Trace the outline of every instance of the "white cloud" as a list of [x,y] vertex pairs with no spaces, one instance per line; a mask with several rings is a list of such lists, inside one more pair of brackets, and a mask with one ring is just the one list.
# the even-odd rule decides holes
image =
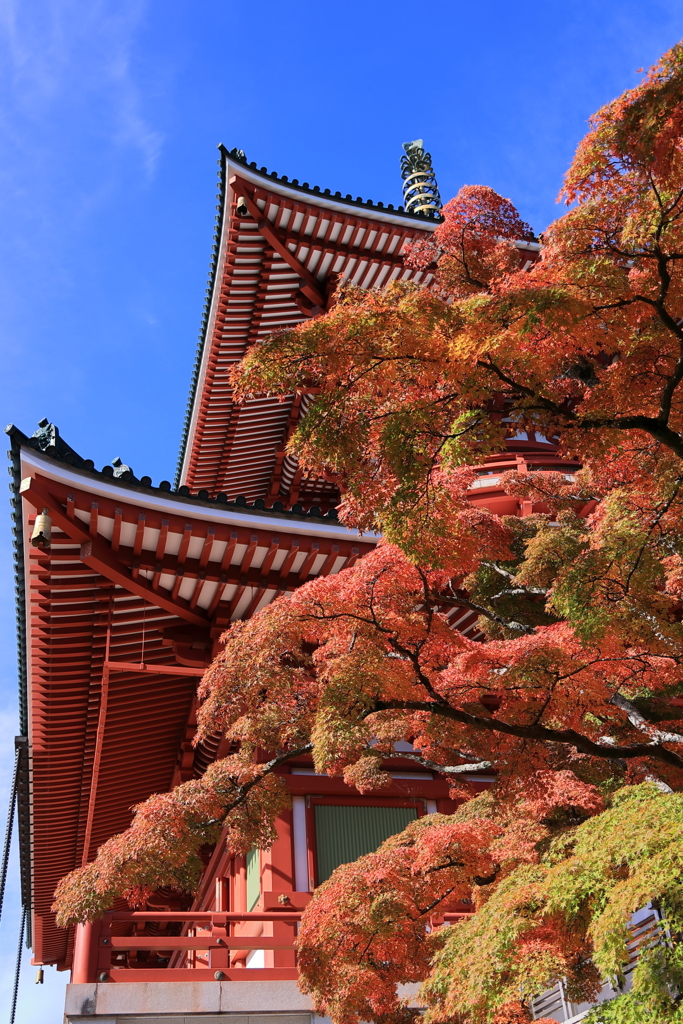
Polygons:
[[[136,150],[147,175],[153,175],[163,141],[162,137],[145,115],[144,90],[136,73],[134,58],[137,43],[144,24],[147,4],[141,0],[34,0],[30,5],[17,0],[0,0],[0,48],[5,51],[4,72],[0,72],[0,91],[5,94],[4,119],[12,140],[22,148],[32,135],[35,147],[40,147],[41,131],[52,135],[56,126],[67,131],[78,130],[80,125],[100,133],[105,146]],[[87,124],[94,115],[100,124]]]

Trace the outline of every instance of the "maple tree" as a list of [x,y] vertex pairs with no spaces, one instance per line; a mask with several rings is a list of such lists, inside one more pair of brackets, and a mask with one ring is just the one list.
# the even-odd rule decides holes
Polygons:
[[[315,403],[290,441],[290,451],[312,472],[335,473],[344,488],[340,516],[350,526],[381,531],[385,542],[349,570],[311,583],[231,628],[200,689],[199,737],[220,729],[239,744],[239,753],[212,766],[203,778],[141,804],[130,830],[104,844],[94,863],[66,877],[55,896],[62,924],[100,914],[119,893],[140,904],[160,884],[191,890],[200,872],[199,849],[224,834],[236,853],[272,842],[274,820],[286,797],[275,767],[288,758],[310,753],[317,770],[343,776],[362,793],[379,791],[392,780],[385,765],[399,739],[412,741],[411,760],[450,779],[456,814],[425,816],[354,864],[343,866],[315,893],[298,938],[302,985],[338,1024],[409,1022],[417,1013],[400,999],[397,985],[419,981],[429,1024],[516,1024],[529,1019],[529,999],[562,977],[575,1001],[593,999],[604,977],[623,978],[630,914],[651,901],[663,911],[667,939],[640,955],[630,991],[600,1008],[600,1021],[682,1021],[683,964],[676,937],[682,929],[683,745],[683,397],[683,46],[675,46],[638,86],[596,113],[566,177],[563,194],[571,209],[544,232],[541,259],[522,266],[519,243],[532,237],[511,203],[485,188],[467,186],[445,207],[432,241],[413,245],[405,259],[436,275],[429,289],[396,283],[381,293],[343,288],[330,312],[256,346],[234,374],[239,394],[315,391]],[[567,469],[504,473],[500,486],[532,508],[526,516],[501,516],[472,500],[477,471],[520,430],[552,438]],[[450,628],[444,613],[455,607],[477,613],[481,639],[472,641]],[[451,927],[431,928],[433,917],[463,899],[472,901],[474,914]],[[493,791],[474,799],[465,776],[482,769],[496,771]],[[278,753],[259,763],[258,750]]]

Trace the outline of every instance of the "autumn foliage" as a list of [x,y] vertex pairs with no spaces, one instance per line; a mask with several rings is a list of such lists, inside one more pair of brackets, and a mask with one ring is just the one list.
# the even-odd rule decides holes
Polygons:
[[[318,771],[342,776],[366,794],[390,782],[385,763],[398,739],[413,743],[412,761],[449,779],[457,813],[423,817],[358,862],[340,867],[314,895],[298,937],[302,986],[337,1024],[401,1024],[415,1017],[396,986],[419,981],[428,1024],[522,1024],[533,996],[562,978],[573,1001],[592,1000],[604,978],[622,978],[632,913],[652,901],[663,913],[662,941],[639,957],[632,989],[599,1011],[602,1022],[680,1021],[683,842],[683,624],[683,133],[683,47],[677,45],[636,87],[595,114],[562,189],[570,210],[543,233],[540,258],[529,268],[517,244],[533,237],[511,203],[486,188],[467,186],[447,207],[431,242],[413,246],[406,259],[436,275],[429,289],[397,284],[380,293],[342,287],[332,311],[254,347],[234,376],[240,394],[315,389],[316,401],[290,442],[290,450],[310,471],[336,474],[344,491],[340,513],[347,525],[382,532],[385,542],[349,570],[304,586],[232,629],[200,689],[199,735],[222,730],[241,750],[201,779],[142,804],[129,831],[105,844],[94,863],[64,879],[56,898],[62,924],[97,915],[121,892],[139,901],[161,884],[191,890],[200,875],[199,847],[222,837],[237,851],[272,842],[272,824],[284,798],[272,769],[288,757],[310,753]],[[531,514],[502,517],[472,500],[477,471],[520,430],[550,438],[569,469],[507,473],[500,482]],[[479,615],[476,641],[451,629],[446,617],[456,607]],[[435,917],[464,898],[475,910],[465,921],[433,928]],[[465,776],[483,769],[497,777],[491,792],[474,798]],[[278,752],[259,764],[256,751]]]

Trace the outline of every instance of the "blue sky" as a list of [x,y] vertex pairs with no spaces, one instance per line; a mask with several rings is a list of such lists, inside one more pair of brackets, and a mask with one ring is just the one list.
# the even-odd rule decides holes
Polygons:
[[[301,180],[385,202],[399,203],[401,143],[422,136],[431,152],[444,201],[463,184],[488,184],[513,201],[538,232],[561,212],[554,204],[564,171],[593,111],[638,80],[637,72],[683,36],[683,0],[478,0],[363,0],[276,3],[270,0],[0,0],[0,418],[30,432],[42,415],[52,419],[75,449],[101,466],[119,454],[140,475],[172,479],[206,283],[214,215],[217,143],[244,148],[249,159]],[[4,505],[0,527],[0,815],[4,804],[16,718],[15,640],[8,508]],[[24,1024],[60,1024],[64,976],[47,969],[45,986],[36,987],[26,954],[17,1020]],[[0,968],[0,1016],[9,1002],[18,920],[15,866],[0,934],[4,955]]]

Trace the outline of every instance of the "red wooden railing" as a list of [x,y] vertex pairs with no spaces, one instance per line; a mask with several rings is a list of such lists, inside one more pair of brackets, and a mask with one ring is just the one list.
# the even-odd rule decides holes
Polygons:
[[[72,983],[100,982],[296,980],[294,943],[297,923],[301,920],[302,912],[283,909],[251,912],[149,911],[109,912],[99,921],[77,926]],[[251,968],[244,965],[250,950],[287,951],[278,957],[281,965]],[[468,915],[451,913],[431,918],[433,928]],[[161,927],[155,935],[144,932],[146,924],[156,924]],[[168,934],[165,928],[181,924],[181,935]],[[263,934],[264,927],[271,934]]]

